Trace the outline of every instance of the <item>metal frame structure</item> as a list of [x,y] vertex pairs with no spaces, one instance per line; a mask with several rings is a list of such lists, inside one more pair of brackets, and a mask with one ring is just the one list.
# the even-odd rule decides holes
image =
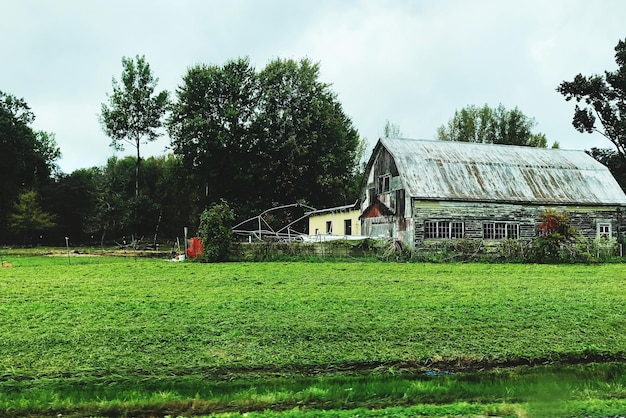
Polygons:
[[[308,217],[316,209],[307,205],[299,203],[294,203],[267,209],[258,215],[248,219],[234,226],[232,231],[235,235],[247,237],[251,241],[253,239],[261,241],[265,239],[269,239],[281,241],[302,241],[302,236],[307,234],[295,230],[290,227]],[[276,230],[270,226],[265,217],[269,213],[280,210],[290,209],[291,208],[302,208],[307,209],[303,216]],[[250,229],[244,229],[243,226],[254,221],[254,228]]]

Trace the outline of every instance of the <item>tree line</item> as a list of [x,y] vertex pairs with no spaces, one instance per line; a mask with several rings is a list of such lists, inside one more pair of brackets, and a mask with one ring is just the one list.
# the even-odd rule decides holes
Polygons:
[[[61,155],[54,133],[33,130],[31,126],[35,116],[25,100],[0,90],[0,243],[63,244],[65,236],[77,243],[129,242],[141,238],[146,245],[179,235],[183,226],[197,227],[203,210],[225,200],[240,220],[281,204],[299,202],[319,209],[352,203],[361,185],[365,144],[329,85],[319,80],[320,65],[309,60],[275,59],[258,71],[244,58],[231,60],[222,65],[199,64],[189,68],[175,92],[157,91],[157,80],[144,56],[123,59],[121,80],[113,79],[113,91],[101,108],[100,121],[114,148],[135,147],[135,157],[110,158],[104,166],[78,169],[69,174],[60,172],[56,164]],[[615,49],[618,70],[588,77],[579,74],[573,81],[561,83],[557,89],[568,100],[577,101],[572,125],[580,132],[601,132],[616,149],[592,148],[588,153],[607,166],[626,190],[626,127],[623,116],[626,111],[626,41],[619,41]],[[455,112],[454,116],[437,130],[436,139],[445,140],[547,147],[545,134],[532,132],[536,122],[517,109],[470,105]],[[140,145],[167,133],[170,139],[171,154],[143,159]],[[385,136],[401,136],[399,127],[387,121]]]
[[[232,60],[221,66],[200,64],[189,68],[171,100],[168,92],[157,92],[157,80],[144,56],[122,59],[123,72],[120,80],[113,79],[113,91],[102,105],[100,121],[114,148],[122,150],[127,146],[135,147],[136,157],[110,158],[105,166],[80,169],[68,175],[55,170],[55,163],[61,154],[51,134],[33,132],[30,125],[35,118],[25,101],[5,93],[0,101],[1,150],[16,150],[10,158],[22,171],[3,162],[5,193],[0,210],[0,241],[33,244],[60,244],[66,235],[79,243],[141,240],[155,243],[161,238],[178,236],[183,226],[197,227],[201,212],[212,204],[226,200],[237,216],[244,219],[278,204],[301,202],[314,207],[326,207],[351,203],[360,185],[360,162],[365,145],[329,85],[319,80],[319,65],[308,60],[273,60],[259,72],[245,59]],[[143,159],[140,144],[156,139],[165,131],[170,135],[171,155]],[[24,152],[12,142],[23,145]]]

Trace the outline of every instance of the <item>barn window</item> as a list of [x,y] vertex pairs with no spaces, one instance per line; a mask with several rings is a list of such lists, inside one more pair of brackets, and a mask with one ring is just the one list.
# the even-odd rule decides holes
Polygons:
[[464,232],[464,226],[463,222],[453,221],[426,221],[424,224],[424,239],[454,239],[463,238]]
[[390,191],[390,185],[391,175],[387,174],[386,175],[380,176],[379,175],[378,182],[378,193],[385,193]]
[[351,219],[348,219],[344,220],[344,234],[347,235],[351,235],[352,233],[352,223]]
[[461,222],[451,222],[450,225],[450,238],[463,238],[464,224]]
[[598,223],[597,226],[597,237],[600,238],[610,239],[611,237],[611,224],[609,223]]
[[332,234],[332,221],[327,221],[326,224],[326,233],[328,234]]
[[506,237],[510,239],[518,239],[519,237],[519,224],[515,224],[509,223],[506,227],[507,231],[506,232]]
[[519,239],[519,224],[515,223],[499,222],[489,222],[483,224],[483,239]]

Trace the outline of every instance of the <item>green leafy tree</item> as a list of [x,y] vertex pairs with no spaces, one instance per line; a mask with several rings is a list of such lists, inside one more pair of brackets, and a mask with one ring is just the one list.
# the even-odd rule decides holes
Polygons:
[[268,64],[260,73],[261,97],[260,117],[256,121],[256,136],[260,138],[256,153],[264,156],[265,167],[260,166],[256,177],[265,177],[265,196],[272,196],[271,203],[285,203],[303,201],[315,207],[328,207],[340,204],[353,203],[356,198],[350,191],[358,172],[360,157],[358,153],[360,142],[359,135],[328,84],[319,81],[319,65],[307,59],[298,61],[276,59]]
[[194,207],[200,211],[223,198],[240,208],[245,204],[245,200],[254,200],[255,197],[251,188],[253,174],[251,170],[256,160],[262,158],[253,153],[254,142],[258,140],[250,130],[258,112],[259,92],[258,77],[246,58],[227,62],[223,67],[217,66],[198,65],[191,67],[183,78],[183,84],[176,90],[177,97],[167,123],[172,142],[173,152],[180,158],[190,184],[197,186],[193,194]]
[[106,239],[110,236],[120,237],[125,234],[133,219],[131,212],[131,201],[133,197],[132,174],[134,162],[131,156],[121,159],[110,157],[105,166],[96,169],[98,173],[95,188],[95,202],[92,210],[86,218],[84,228],[89,234],[99,235],[101,245],[104,245]]
[[213,204],[209,209],[204,211],[200,218],[199,230],[198,232],[203,244],[204,250],[204,258],[210,262],[226,261],[231,253],[233,236],[232,227],[234,220],[234,214],[227,203],[228,202],[222,201],[219,203]]
[[187,225],[193,224],[191,216],[193,210],[193,201],[190,197],[193,184],[189,182],[181,163],[180,159],[173,155],[151,157],[146,159],[142,168],[144,181],[144,193],[152,199],[152,211],[146,213],[141,227],[147,237],[149,232],[153,239],[153,244],[156,244],[159,237],[175,237]]
[[536,124],[535,120],[523,114],[517,107],[512,110],[507,110],[501,103],[495,108],[491,108],[486,104],[481,107],[470,105],[457,111],[447,124],[441,125],[437,130],[436,136],[438,140],[515,145],[546,148],[547,140],[544,134],[531,132]]
[[50,231],[48,235],[54,234],[58,237],[69,236],[74,243],[84,243],[91,239],[86,227],[87,220],[95,210],[97,186],[101,177],[101,171],[97,168],[77,169],[70,174],[60,173],[55,177],[55,181],[46,187],[42,188],[41,195],[43,206],[56,217],[56,227]]
[[300,201],[318,207],[325,207],[353,200],[352,189],[358,174],[360,140],[358,134],[328,85],[319,81],[319,66],[307,60],[273,60],[259,73],[252,68],[247,59],[238,59],[221,66],[198,65],[189,69],[177,91],[177,98],[167,123],[175,155],[179,156],[191,182],[198,186],[194,194],[197,207],[202,208],[225,199],[242,217],[253,215],[275,205]]
[[13,204],[21,193],[27,190],[37,190],[50,182],[56,167],[55,162],[60,156],[60,151],[56,144],[53,134],[34,131],[31,127],[35,117],[25,100],[0,91],[0,197],[0,232],[5,232],[6,221]]
[[52,228],[56,225],[53,215],[42,210],[38,201],[37,191],[31,190],[22,193],[13,207],[14,211],[9,218],[9,225],[13,231],[19,234],[23,234],[25,244],[29,238],[32,242],[32,234],[42,232]]
[[136,149],[135,183],[135,196],[139,196],[139,175],[141,163],[140,145],[145,141],[155,141],[160,135],[159,130],[169,102],[167,91],[155,92],[158,80],[154,77],[150,66],[143,56],[136,56],[135,59],[122,57],[123,70],[120,84],[114,77],[112,81],[113,91],[111,95],[107,94],[108,104],[102,103],[100,121],[104,131],[111,139],[111,146],[118,150],[124,150],[125,145],[130,145]]
[[556,90],[565,97],[566,101],[575,100],[576,102],[572,123],[575,129],[583,133],[599,133],[609,140],[614,146],[618,156],[626,164],[626,120],[624,116],[626,112],[626,39],[619,41],[615,48],[615,58],[618,68],[614,71],[605,71],[604,75],[598,75],[584,76],[580,74],[576,75],[573,81],[563,81]]

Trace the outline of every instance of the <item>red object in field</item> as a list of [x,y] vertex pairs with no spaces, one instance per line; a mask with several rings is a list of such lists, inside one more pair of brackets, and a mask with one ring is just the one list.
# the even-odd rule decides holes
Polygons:
[[190,258],[202,257],[203,253],[203,246],[201,241],[200,238],[194,237],[189,240],[189,245],[187,249],[187,257]]

